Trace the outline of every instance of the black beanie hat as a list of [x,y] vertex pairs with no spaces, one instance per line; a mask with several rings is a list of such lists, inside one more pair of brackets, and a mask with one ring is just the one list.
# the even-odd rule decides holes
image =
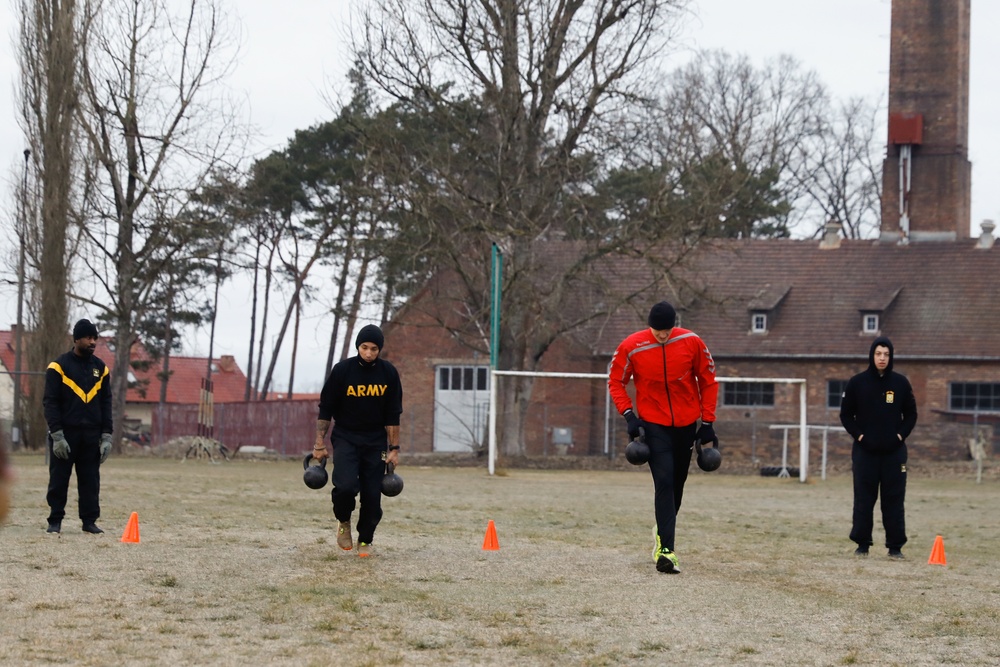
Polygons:
[[652,329],[659,330],[667,330],[673,328],[676,322],[676,312],[673,306],[665,300],[654,305],[651,309],[648,316],[647,323]]
[[80,319],[74,326],[72,336],[74,341],[87,337],[97,338],[99,335],[97,327],[88,319]]
[[360,348],[360,344],[367,342],[375,344],[381,350],[384,345],[384,336],[380,328],[372,323],[363,327],[358,333],[355,344],[356,348]]

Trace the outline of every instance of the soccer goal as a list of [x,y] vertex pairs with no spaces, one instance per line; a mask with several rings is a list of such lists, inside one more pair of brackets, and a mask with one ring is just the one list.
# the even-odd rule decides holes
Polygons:
[[[545,437],[551,432],[558,432],[560,424],[567,424],[578,433],[582,432],[588,440],[601,442],[604,455],[611,455],[613,422],[619,419],[607,389],[607,373],[545,372],[490,370],[488,425],[488,473],[495,474],[497,451],[497,433],[498,395],[500,384],[508,378],[529,377],[548,383],[540,389],[537,383],[532,396],[533,403],[538,403],[540,415],[529,417],[527,421],[537,424]],[[807,386],[805,378],[717,377],[718,383],[770,383],[798,386],[799,478],[802,483],[807,480],[809,455],[807,401]],[[576,388],[576,383],[586,381],[591,385],[583,389]],[[589,397],[586,401],[579,401],[580,396]],[[551,413],[546,411],[551,405]]]

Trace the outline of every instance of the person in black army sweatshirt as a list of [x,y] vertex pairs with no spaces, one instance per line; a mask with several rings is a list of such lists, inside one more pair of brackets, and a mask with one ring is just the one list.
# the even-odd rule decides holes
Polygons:
[[850,539],[858,544],[855,554],[866,557],[872,542],[874,504],[881,490],[881,511],[889,557],[903,559],[902,548],[906,541],[904,511],[907,453],[906,441],[917,422],[917,407],[911,384],[905,376],[893,370],[893,345],[887,337],[877,337],[870,347],[868,368],[850,379],[843,394],[840,412],[841,423],[854,440],[852,451],[854,490],[853,522]]
[[339,523],[337,545],[347,551],[354,549],[351,528],[351,516],[356,506],[356,498],[360,495],[360,507],[357,525],[358,536],[357,553],[363,557],[369,556],[375,530],[382,517],[381,498],[381,483],[388,462],[396,466],[399,456],[399,427],[402,410],[402,388],[398,372],[391,363],[379,357],[384,344],[384,336],[379,326],[367,325],[360,330],[356,340],[358,354],[334,365],[321,391],[313,458],[322,460],[329,456],[324,441],[332,421],[331,443],[333,450],[332,493],[333,513]]
[[107,458],[111,450],[113,425],[112,416],[112,397],[109,371],[104,362],[94,355],[99,334],[95,325],[86,318],[75,323],[73,331],[73,349],[61,355],[47,367],[43,401],[45,417],[49,432],[49,481],[46,499],[50,509],[47,532],[59,534],[64,516],[70,478],[75,465],[79,497],[79,514],[84,532],[99,534],[104,531],[95,524],[100,516],[100,466]]

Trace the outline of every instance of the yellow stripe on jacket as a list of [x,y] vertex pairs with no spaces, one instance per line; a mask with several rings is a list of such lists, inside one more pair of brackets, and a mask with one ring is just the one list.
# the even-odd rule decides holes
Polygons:
[[80,398],[85,404],[90,402],[95,397],[102,387],[104,378],[109,374],[108,368],[106,365],[101,376],[89,392],[84,392],[82,388],[69,378],[58,363],[54,362],[49,364],[48,368],[56,371],[62,378],[62,382]]

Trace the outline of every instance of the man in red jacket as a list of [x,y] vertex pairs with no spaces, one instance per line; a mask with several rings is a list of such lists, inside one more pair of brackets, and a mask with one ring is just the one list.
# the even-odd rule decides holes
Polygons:
[[[643,428],[650,453],[649,464],[654,483],[656,524],[653,556],[658,572],[680,573],[678,558],[674,552],[676,517],[680,507],[695,440],[707,443],[715,439],[714,424],[718,393],[714,361],[704,342],[693,332],[676,326],[676,311],[670,303],[663,301],[653,306],[646,321],[650,327],[627,336],[617,348],[609,370],[609,391],[618,410],[626,420],[629,439],[636,439]],[[635,386],[635,407],[625,388],[631,380]]]

